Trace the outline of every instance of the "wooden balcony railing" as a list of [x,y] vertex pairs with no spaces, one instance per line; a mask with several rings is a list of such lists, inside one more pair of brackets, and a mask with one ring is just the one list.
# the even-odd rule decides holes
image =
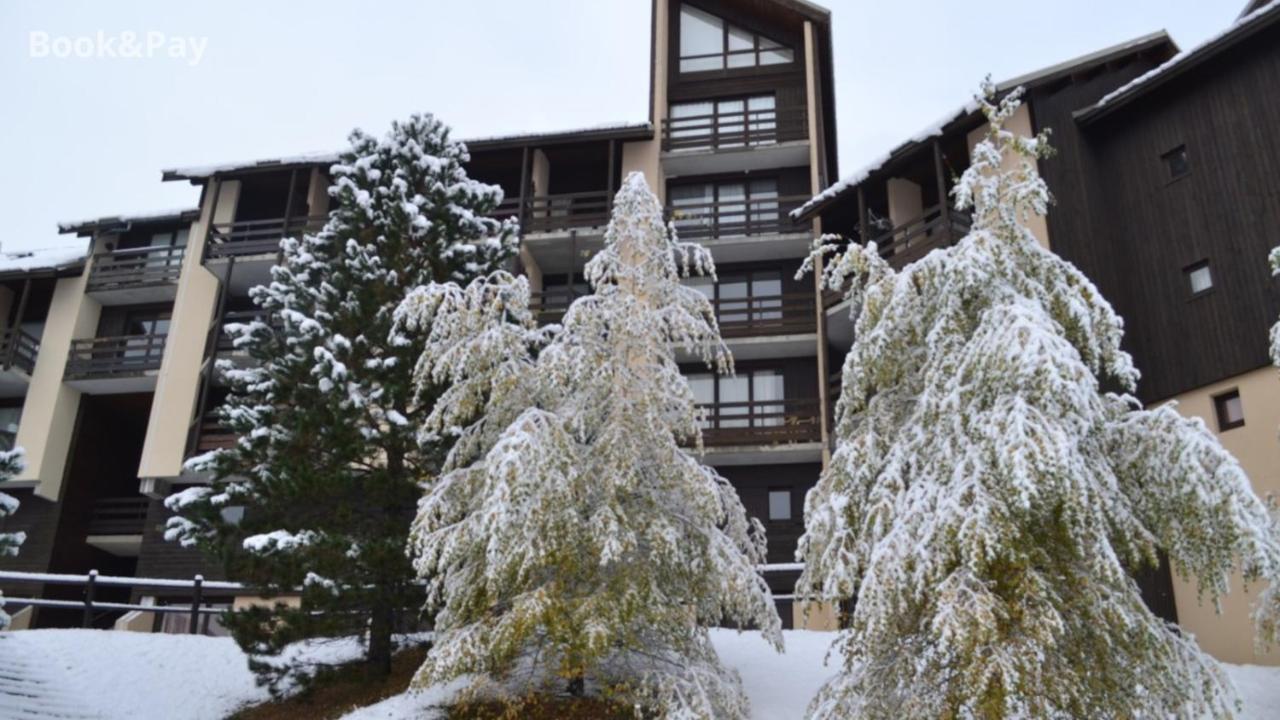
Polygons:
[[73,340],[65,374],[71,378],[100,378],[133,376],[160,369],[166,337],[161,334],[140,335]]
[[39,348],[39,340],[35,337],[20,329],[11,328],[0,333],[0,352],[3,356],[3,367],[19,369],[29,375],[33,372]]
[[236,351],[233,338],[227,330],[227,325],[238,324],[246,324],[256,321],[260,321],[276,327],[270,314],[261,309],[249,310],[224,312],[222,320],[218,327],[217,340],[217,350],[220,355]]
[[237,436],[231,429],[222,424],[215,412],[211,412],[206,414],[199,424],[194,450],[198,453],[203,453],[218,449],[223,449],[232,447],[236,444]]
[[530,308],[535,314],[539,321],[545,323],[559,321],[572,303],[581,294],[569,288],[553,288],[552,290],[530,293]]
[[727,338],[752,336],[808,333],[816,331],[815,303],[813,294],[798,293],[769,296],[757,296],[741,298],[717,298],[712,301],[720,326],[722,336]]
[[149,501],[147,497],[135,496],[133,497],[115,497],[101,498],[94,501],[91,508],[87,530],[87,535],[140,535],[144,531]]
[[704,446],[745,445],[763,445],[819,442],[821,437],[819,417],[820,405],[818,399],[783,399],[743,402],[727,402],[701,406],[705,414],[702,431]]
[[86,289],[90,292],[169,284],[175,284],[178,280],[186,247],[172,247],[166,246],[124,249],[94,254]]
[[944,209],[940,204],[924,210],[921,216],[871,238],[875,242],[882,256],[894,267],[899,269],[921,258],[933,249],[951,245],[968,233],[971,223],[970,215],[951,209]]
[[797,106],[725,113],[715,113],[677,118],[664,118],[662,122],[662,143],[664,151],[723,149],[750,147],[803,139],[807,136],[807,121],[805,107]]
[[205,260],[258,255],[276,254],[279,250],[279,243],[282,238],[299,236],[305,233],[319,231],[328,219],[328,215],[318,215],[243,221],[228,223],[216,223],[211,226],[205,250]]
[[808,196],[787,196],[744,199],[727,199],[697,203],[683,203],[668,208],[667,212],[681,239],[688,240],[711,239],[728,236],[745,236],[807,231],[805,227],[794,225],[789,216],[789,212],[808,200]]
[[504,200],[489,216],[497,219],[516,218],[521,222],[522,233],[549,232],[606,225],[610,217],[612,198],[606,190],[589,192],[569,193]]

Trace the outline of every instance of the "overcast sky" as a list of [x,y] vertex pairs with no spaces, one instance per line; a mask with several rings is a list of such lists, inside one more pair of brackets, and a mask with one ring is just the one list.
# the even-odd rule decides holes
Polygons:
[[[161,168],[341,149],[352,126],[380,132],[393,120],[417,111],[434,111],[464,138],[522,131],[552,130],[647,119],[650,0],[407,0],[403,2],[220,0],[216,2],[71,2],[0,0],[0,154],[9,170],[0,174],[1,247],[6,251],[76,242],[56,233],[56,222],[195,205],[197,190],[186,183],[160,183]],[[962,3],[951,0],[832,0],[840,170],[850,172],[966,100],[986,73],[1003,80],[1163,28],[1185,49],[1232,22],[1246,0],[995,0]],[[167,41],[148,58],[54,57],[60,38],[82,38],[80,51],[91,51],[100,31],[107,40],[131,30],[144,50],[149,37]],[[195,38],[182,44],[186,57],[169,57],[169,40]]]

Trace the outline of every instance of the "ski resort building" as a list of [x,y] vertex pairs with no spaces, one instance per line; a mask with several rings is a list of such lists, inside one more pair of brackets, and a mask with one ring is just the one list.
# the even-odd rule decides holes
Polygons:
[[[961,108],[865,169],[837,183],[831,16],[805,0],[653,0],[649,117],[630,124],[470,140],[470,176],[503,187],[506,199],[495,215],[521,222],[518,269],[530,279],[541,317],[554,322],[585,288],[582,267],[601,243],[614,193],[628,172],[643,172],[682,237],[709,247],[719,274],[696,285],[712,302],[737,365],[734,377],[718,377],[692,361],[685,369],[706,414],[706,459],[737,487],[745,506],[767,527],[770,563],[793,563],[804,499],[828,455],[839,367],[853,336],[846,308],[796,271],[818,233],[835,231],[857,242],[875,241],[892,263],[904,264],[964,235],[968,219],[943,201],[984,128],[975,106]],[[0,258],[0,316],[6,320],[0,351],[0,441],[26,448],[27,470],[6,488],[22,505],[3,527],[28,533],[19,556],[0,560],[2,570],[221,581],[221,569],[163,537],[166,495],[207,479],[183,469],[188,457],[235,441],[210,418],[227,392],[213,364],[239,358],[222,328],[257,314],[247,290],[267,279],[282,237],[320,228],[328,213],[328,171],[336,153],[164,170],[162,179],[200,187],[199,207],[162,214],[105,218],[59,226],[79,244],[70,250]],[[1280,489],[1280,381],[1267,369],[1266,330],[1280,312],[1280,295],[1264,263],[1279,223],[1280,119],[1280,8],[1272,3],[1206,45],[1183,53],[1161,32],[1001,83],[1029,92],[1015,128],[1029,134],[1050,126],[1060,155],[1041,166],[1059,202],[1035,234],[1045,245],[1082,267],[1128,320],[1128,343],[1144,374],[1141,390],[1146,401],[1180,400],[1183,412],[1202,416],[1245,464],[1259,491]],[[1211,653],[1233,662],[1280,661],[1253,654],[1244,599],[1234,594],[1219,618],[1165,568],[1141,578],[1150,606],[1196,633]],[[60,585],[37,576],[2,584],[11,614],[29,597],[52,601],[14,615],[18,624],[166,627],[169,621],[155,613],[83,612],[84,587]],[[834,628],[831,608],[797,606],[790,598],[798,570],[768,573],[785,627]],[[124,603],[191,604],[191,587],[158,583],[147,587],[101,586],[96,599]],[[252,600],[213,583],[196,600],[219,607]]]

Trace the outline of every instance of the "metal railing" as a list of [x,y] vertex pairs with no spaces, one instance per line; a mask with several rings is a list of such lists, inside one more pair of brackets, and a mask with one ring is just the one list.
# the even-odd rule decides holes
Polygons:
[[[96,619],[104,613],[136,611],[163,614],[179,613],[189,615],[188,633],[195,634],[200,632],[201,619],[210,616],[221,615],[225,609],[210,607],[204,602],[204,592],[210,590],[243,594],[247,587],[239,583],[206,581],[198,574],[191,580],[102,576],[95,569],[84,575],[0,571],[0,582],[70,586],[83,588],[82,600],[67,600],[13,596],[6,593],[5,602],[11,608],[24,605],[40,608],[82,609],[82,627],[92,627]],[[98,601],[95,596],[99,587],[121,587],[136,590],[191,590],[190,605],[179,606],[149,605]]]
[[710,239],[726,236],[743,236],[799,232],[807,232],[806,228],[794,224],[789,216],[789,212],[810,198],[806,196],[773,197],[725,199],[694,203],[682,203],[668,207],[667,212],[681,239],[687,240]]
[[662,145],[664,151],[742,148],[803,139],[807,136],[807,114],[804,106],[795,106],[724,113],[717,112],[701,115],[662,119]]
[[819,420],[820,404],[817,399],[781,399],[721,403],[699,406],[704,414],[702,426],[703,441],[706,446],[783,444],[820,441],[821,433]]
[[0,350],[3,354],[3,367],[8,368],[17,368],[29,375],[33,372],[40,345],[37,338],[19,328],[11,328],[0,333]]
[[328,215],[318,215],[243,221],[211,224],[205,249],[205,260],[212,259],[274,254],[278,253],[280,240],[286,237],[293,237],[320,230],[328,219]]
[[788,334],[813,332],[816,327],[814,294],[799,293],[768,296],[755,296],[740,298],[716,298],[711,301],[719,323],[722,336],[727,338],[750,336]]
[[166,338],[163,334],[143,335],[81,339],[72,341],[66,369],[67,376],[73,378],[87,378],[125,376],[133,376],[160,369]]
[[148,498],[139,496],[132,497],[115,497],[101,498],[94,501],[91,507],[87,529],[87,535],[139,535],[143,533],[149,504]]
[[90,292],[156,285],[172,284],[178,281],[186,247],[162,246],[124,249],[94,254],[86,289]]
[[507,199],[488,215],[498,220],[514,217],[520,220],[522,233],[543,232],[602,226],[607,224],[610,216],[612,199],[608,191],[594,191]]
[[871,238],[884,258],[894,267],[898,269],[921,258],[935,248],[951,245],[968,233],[971,225],[969,214],[936,205],[924,210],[920,216]]

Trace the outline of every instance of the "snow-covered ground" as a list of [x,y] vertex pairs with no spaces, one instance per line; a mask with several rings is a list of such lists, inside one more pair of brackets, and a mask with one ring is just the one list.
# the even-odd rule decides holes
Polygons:
[[[46,630],[0,633],[0,720],[198,720],[223,718],[239,706],[262,701],[267,693],[256,685],[243,655],[230,639],[86,630]],[[799,631],[785,631],[786,654],[777,654],[757,635],[715,630],[712,637],[723,660],[740,673],[756,720],[791,720],[801,718],[809,699],[833,670],[822,663],[834,634]],[[1246,702],[1242,720],[1273,720],[1280,717],[1280,667],[1227,666],[1227,671]],[[460,684],[400,695],[346,715],[346,720],[391,720],[432,717],[432,708],[449,699]]]

